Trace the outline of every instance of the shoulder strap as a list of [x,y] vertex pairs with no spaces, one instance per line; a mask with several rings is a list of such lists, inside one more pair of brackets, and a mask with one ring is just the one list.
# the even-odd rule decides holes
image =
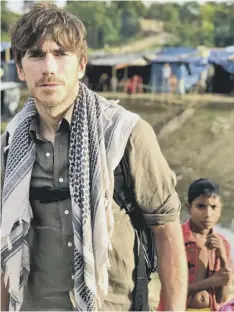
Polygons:
[[142,217],[139,210],[136,208],[134,191],[131,176],[129,169],[129,165],[127,151],[128,149],[126,148],[124,155],[122,159],[116,169],[114,174],[115,176],[114,199],[120,207],[125,209],[131,220],[136,232],[134,249],[135,253],[136,270],[135,275],[136,277],[135,282],[135,286],[133,294],[133,304],[131,310],[136,311],[145,311],[149,310],[148,303],[148,278],[147,274],[145,258],[143,244],[143,231],[144,225]]
[[128,214],[132,213],[130,212],[134,209],[133,200],[133,188],[131,178],[130,176],[128,162],[126,152],[125,153],[119,164],[115,170],[114,175],[115,182],[114,185],[114,199],[120,207],[125,209]]

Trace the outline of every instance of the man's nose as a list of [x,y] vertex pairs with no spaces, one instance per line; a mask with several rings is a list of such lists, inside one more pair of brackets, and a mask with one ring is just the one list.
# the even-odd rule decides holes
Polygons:
[[57,62],[55,58],[52,54],[46,54],[45,58],[44,56],[43,70],[43,74],[47,75],[50,74],[56,74],[58,67]]

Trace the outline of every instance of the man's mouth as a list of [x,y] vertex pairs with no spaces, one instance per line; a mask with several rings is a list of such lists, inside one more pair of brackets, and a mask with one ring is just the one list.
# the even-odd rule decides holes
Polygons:
[[41,84],[40,87],[56,87],[61,85],[62,84],[52,83],[44,83],[46,84]]

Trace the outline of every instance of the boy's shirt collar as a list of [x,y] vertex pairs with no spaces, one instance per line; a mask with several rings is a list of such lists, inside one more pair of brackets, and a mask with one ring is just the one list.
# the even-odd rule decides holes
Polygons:
[[[191,231],[190,219],[189,219],[182,224],[182,228],[183,232],[184,240],[185,243],[192,242],[196,243],[196,238],[193,234],[192,229]],[[214,232],[213,227],[210,231],[212,231],[213,234]]]

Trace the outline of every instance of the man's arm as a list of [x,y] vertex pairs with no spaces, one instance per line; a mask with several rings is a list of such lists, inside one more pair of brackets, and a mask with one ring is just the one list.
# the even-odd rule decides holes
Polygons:
[[1,273],[1,311],[9,311],[9,300],[8,285],[6,286],[8,287],[5,287],[4,282],[4,273]]
[[179,221],[175,221],[165,224],[166,225],[153,226],[152,229],[154,233],[156,244],[158,259],[159,276],[162,286],[162,296],[164,304],[164,310],[167,311],[179,311],[177,310],[185,311],[186,301],[187,297],[188,281],[188,275],[187,263],[181,227]]
[[185,306],[187,290],[187,264],[181,226],[179,222],[180,207],[181,207],[178,195],[175,190],[176,182],[176,176],[171,170],[159,147],[156,136],[152,127],[143,120],[139,120],[131,133],[129,143],[129,155],[130,171],[134,187],[136,203],[147,225],[153,230],[156,240],[156,245],[159,268],[159,276],[162,284],[163,304],[166,310],[185,310]]

